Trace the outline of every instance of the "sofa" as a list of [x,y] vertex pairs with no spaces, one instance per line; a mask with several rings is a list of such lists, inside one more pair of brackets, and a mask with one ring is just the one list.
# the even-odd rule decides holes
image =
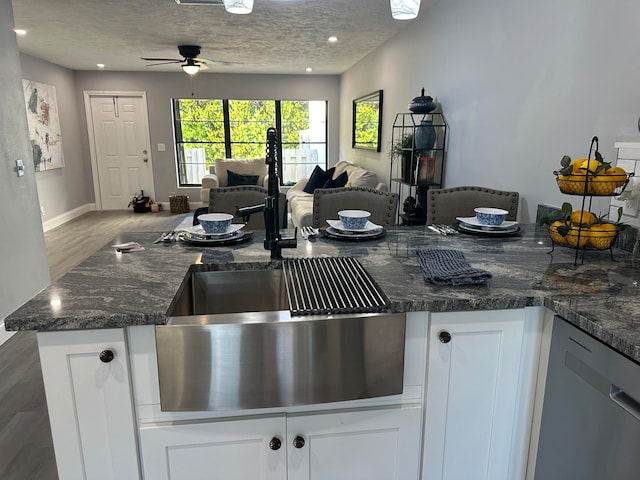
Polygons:
[[[288,190],[286,195],[291,220],[294,227],[313,226],[314,194],[303,191],[310,178],[304,177]],[[346,185],[342,188],[348,188],[355,187],[367,189],[375,189],[386,193],[388,189],[386,183],[379,182],[377,174],[358,166],[345,161],[340,161],[335,165],[335,169],[332,178],[335,179],[346,172],[348,179]],[[348,208],[347,204],[344,208]]]
[[214,164],[210,169],[210,173],[203,177],[200,196],[202,207],[207,207],[209,203],[211,189],[216,188],[242,185],[246,185],[250,183],[236,183],[245,180],[249,177],[257,177],[255,185],[266,188],[268,187],[268,167],[265,162],[265,158],[257,158],[255,159],[216,159]]

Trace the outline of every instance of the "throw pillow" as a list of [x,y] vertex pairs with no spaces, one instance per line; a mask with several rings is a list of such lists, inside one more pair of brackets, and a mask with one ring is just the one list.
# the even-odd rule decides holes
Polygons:
[[337,177],[335,179],[329,178],[323,186],[323,188],[338,188],[343,187],[347,184],[348,178],[347,172],[343,172]]
[[335,170],[335,166],[325,172],[320,166],[316,166],[313,171],[308,181],[303,190],[306,193],[312,194],[318,188],[322,188],[327,181],[331,179]]
[[244,175],[236,173],[230,170],[227,170],[227,174],[228,178],[227,186],[252,185],[256,185],[259,179],[259,175]]

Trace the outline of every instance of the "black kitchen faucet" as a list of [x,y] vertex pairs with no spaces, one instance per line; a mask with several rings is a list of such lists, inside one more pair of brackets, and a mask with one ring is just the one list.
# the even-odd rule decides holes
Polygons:
[[297,245],[297,226],[294,232],[294,236],[290,238],[282,238],[280,234],[279,201],[279,181],[277,155],[277,130],[270,126],[267,130],[266,147],[266,163],[268,167],[268,186],[264,204],[239,208],[237,210],[236,215],[242,217],[244,221],[248,221],[251,214],[263,211],[265,222],[265,232],[264,248],[271,251],[271,259],[282,259],[281,248],[295,248]]

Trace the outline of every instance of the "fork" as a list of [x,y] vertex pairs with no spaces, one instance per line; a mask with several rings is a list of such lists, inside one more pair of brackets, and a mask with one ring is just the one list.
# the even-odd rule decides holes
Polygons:
[[309,239],[310,237],[314,237],[318,235],[318,230],[312,227],[304,226],[301,229],[301,233],[303,238],[305,239]]
[[438,228],[442,230],[444,235],[451,234],[457,234],[458,232],[457,230],[452,227],[448,225],[443,225],[439,224],[441,225],[434,225]]

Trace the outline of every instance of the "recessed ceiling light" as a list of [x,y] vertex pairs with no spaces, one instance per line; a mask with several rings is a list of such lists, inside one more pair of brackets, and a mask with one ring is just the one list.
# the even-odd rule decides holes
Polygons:
[[305,71],[308,72],[312,72],[313,69],[310,67],[306,67]]
[[102,69],[106,66],[103,64],[99,63],[95,65],[100,69]]
[[331,36],[328,38],[328,42],[333,43],[337,42],[338,40],[339,39],[335,36]]
[[26,35],[27,31],[25,29],[15,28],[12,30],[18,35]]

